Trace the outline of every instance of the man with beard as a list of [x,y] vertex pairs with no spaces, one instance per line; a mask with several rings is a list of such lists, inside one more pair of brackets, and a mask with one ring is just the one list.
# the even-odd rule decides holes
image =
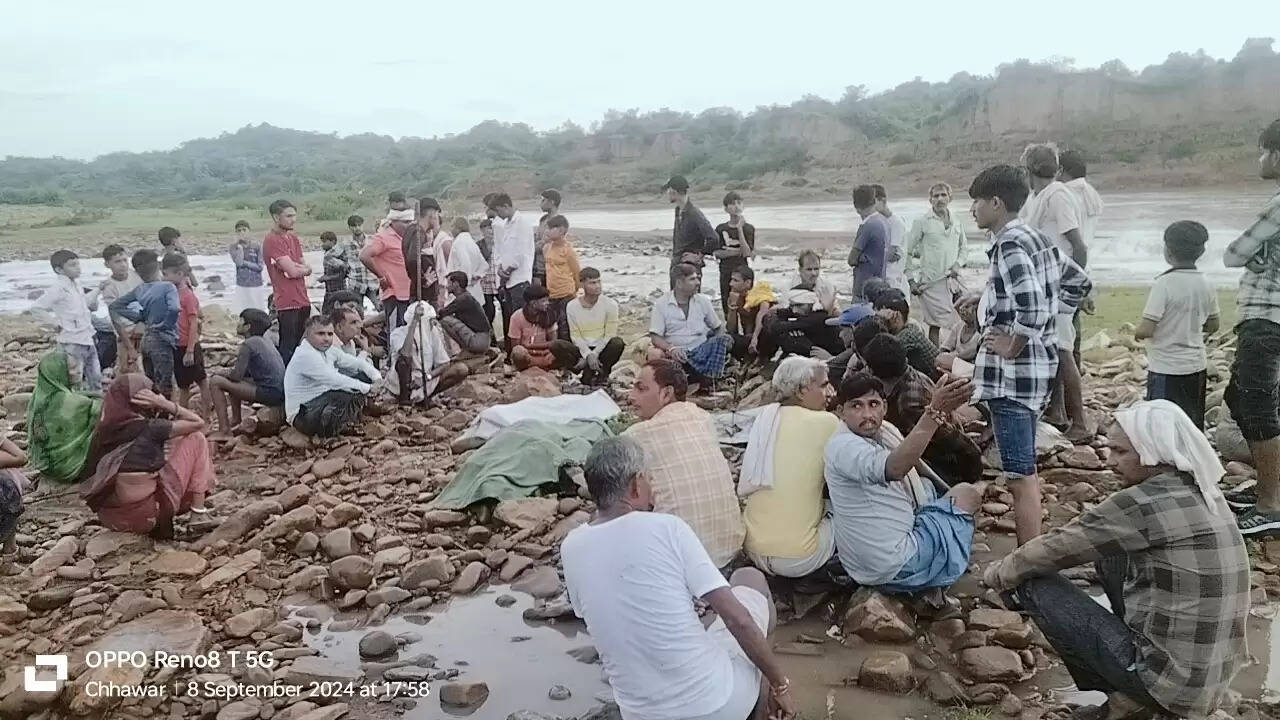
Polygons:
[[557,328],[555,315],[551,310],[547,288],[539,285],[527,285],[523,294],[523,307],[512,314],[508,334],[508,338],[511,345],[511,362],[518,371],[536,367],[546,370],[571,369],[576,361],[577,348],[569,341],[556,339]]

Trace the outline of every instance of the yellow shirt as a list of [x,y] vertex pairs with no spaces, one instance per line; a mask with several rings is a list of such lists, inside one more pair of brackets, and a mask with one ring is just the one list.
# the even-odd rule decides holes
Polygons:
[[544,244],[544,256],[546,265],[547,289],[551,299],[573,298],[577,294],[580,270],[578,257],[573,247],[566,240],[562,242],[548,242]]
[[840,421],[834,414],[810,410],[796,406],[784,406],[781,410],[774,460],[774,487],[751,494],[746,501],[744,515],[746,530],[745,546],[748,551],[759,555],[787,558],[808,557],[818,549],[818,528],[823,515],[824,451],[826,443],[839,427]]

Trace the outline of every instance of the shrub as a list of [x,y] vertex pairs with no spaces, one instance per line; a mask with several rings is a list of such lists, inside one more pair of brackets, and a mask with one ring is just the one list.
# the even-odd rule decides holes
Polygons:
[[1167,148],[1163,155],[1165,160],[1174,160],[1190,158],[1196,154],[1197,148],[1195,141],[1189,139],[1180,141]]
[[63,202],[63,195],[60,191],[52,189],[28,188],[24,189],[8,189],[0,190],[0,204],[23,205],[57,205]]
[[343,220],[358,209],[361,204],[360,199],[347,193],[330,193],[315,197],[303,203],[303,214],[310,219],[318,221],[332,221]]
[[899,151],[892,156],[888,161],[888,165],[892,167],[910,164],[916,161],[912,153],[905,151]]
[[1115,152],[1114,157],[1120,162],[1128,164],[1133,164],[1139,162],[1139,155],[1137,151],[1130,149],[1126,149]]
[[79,226],[92,224],[109,218],[112,214],[111,210],[104,208],[96,208],[80,207],[74,209],[70,216],[55,216],[44,221],[33,224],[29,227],[35,228]]

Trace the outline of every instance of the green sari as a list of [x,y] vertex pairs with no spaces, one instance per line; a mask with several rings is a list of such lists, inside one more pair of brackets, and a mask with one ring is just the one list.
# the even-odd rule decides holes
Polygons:
[[43,357],[39,363],[37,381],[28,411],[28,446],[29,464],[44,477],[56,483],[69,484],[79,481],[87,456],[93,431],[100,416],[102,401],[71,390],[69,386],[68,358],[63,351],[54,351]]

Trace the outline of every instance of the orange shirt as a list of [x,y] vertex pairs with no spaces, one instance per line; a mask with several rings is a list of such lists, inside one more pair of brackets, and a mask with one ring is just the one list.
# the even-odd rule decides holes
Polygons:
[[575,297],[579,288],[579,277],[580,267],[578,258],[572,245],[566,239],[558,242],[546,242],[543,247],[546,266],[547,289],[551,299],[562,299]]
[[381,290],[381,300],[393,299],[405,302],[411,298],[410,281],[406,268],[401,236],[393,228],[388,226],[376,234],[369,243],[373,257],[373,264],[378,275],[389,283]]

